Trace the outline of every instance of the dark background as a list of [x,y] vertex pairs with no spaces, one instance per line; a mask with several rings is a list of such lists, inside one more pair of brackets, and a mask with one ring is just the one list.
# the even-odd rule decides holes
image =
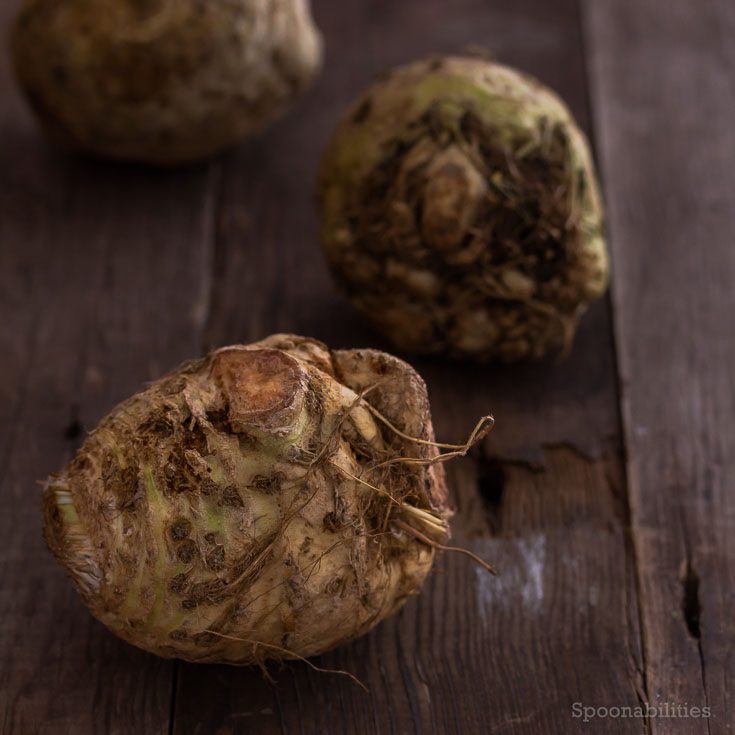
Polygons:
[[[315,14],[326,38],[326,67],[318,84],[276,126],[209,165],[170,172],[89,162],[66,155],[45,144],[15,89],[6,57],[0,64],[0,731],[7,733],[218,733],[381,733],[727,733],[733,730],[735,525],[735,333],[735,5],[722,0],[315,0]],[[460,442],[482,413],[493,410],[498,426],[481,449],[450,466],[456,540],[496,564],[502,575],[493,579],[462,557],[443,556],[421,596],[362,640],[316,659],[320,666],[350,670],[370,688],[368,695],[344,677],[316,673],[300,662],[272,668],[273,685],[257,670],[193,665],[160,660],[120,642],[93,620],[41,541],[38,481],[67,461],[84,435],[117,402],[182,360],[212,347],[288,330],[320,338],[335,346],[379,345],[333,288],[318,248],[313,194],[317,159],[339,114],[380,69],[424,55],[461,50],[469,44],[485,45],[500,60],[531,72],[563,95],[592,140],[603,179],[614,269],[611,296],[590,309],[569,359],[559,364],[509,368],[461,366],[438,361],[413,361],[428,381],[439,437]],[[597,707],[673,703],[712,707],[712,719],[600,719],[586,725],[571,716],[574,701]],[[7,29],[17,3],[1,0],[0,26]]]

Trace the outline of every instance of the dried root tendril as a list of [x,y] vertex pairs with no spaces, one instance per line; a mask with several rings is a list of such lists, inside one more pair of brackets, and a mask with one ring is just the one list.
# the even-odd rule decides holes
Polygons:
[[496,576],[497,572],[491,565],[469,550],[461,547],[447,546],[431,539],[426,536],[412,526],[399,519],[392,521],[398,528],[412,535],[424,543],[437,549],[444,551],[463,554],[470,558],[493,575]]
[[[497,576],[497,571],[488,563],[467,549],[443,544],[436,537],[445,540],[448,536],[448,528],[445,520],[430,511],[399,501],[385,489],[369,482],[333,464],[341,472],[355,481],[387,497],[415,522],[422,523],[430,529],[430,534],[423,533],[410,523],[399,518],[395,518],[390,521],[393,525],[436,549],[466,555],[492,574]],[[492,430],[495,422],[493,415],[487,415],[480,418],[465,442],[461,444],[443,443],[414,437],[400,430],[372,405],[364,400],[364,404],[372,414],[392,432],[407,441],[420,445],[450,450],[430,458],[394,457],[367,468],[371,471],[393,464],[418,464],[426,466],[463,456]],[[348,410],[347,414],[356,406],[366,393],[376,386],[363,390]]]
[[344,676],[351,680],[365,691],[369,692],[367,686],[357,677],[348,671],[323,667],[318,666],[308,659],[284,647],[253,639],[228,635],[212,630],[204,629],[204,632],[229,640],[252,644],[254,655],[259,646],[284,654],[290,658],[296,659],[304,663],[315,672],[329,674],[334,674]]
[[492,415],[483,416],[478,422],[470,435],[469,439],[463,444],[450,444],[420,439],[409,435],[403,432],[396,427],[384,416],[371,405],[366,403],[368,410],[394,433],[403,438],[414,443],[434,447],[440,449],[462,450],[466,451],[478,441],[482,439],[491,430],[494,425],[495,421]]
[[427,466],[448,461],[456,457],[466,456],[469,449],[482,439],[492,428],[494,424],[494,418],[489,415],[480,419],[473,430],[467,442],[461,445],[450,445],[416,439],[402,434],[405,438],[418,443],[431,445],[440,448],[452,448],[452,450],[429,458],[394,457],[372,466],[371,469],[375,469],[392,464],[419,464]]
[[400,507],[401,503],[393,495],[383,488],[368,482],[360,477],[351,473],[338,465],[333,463],[329,464],[346,477],[379,493],[389,498],[390,502]]

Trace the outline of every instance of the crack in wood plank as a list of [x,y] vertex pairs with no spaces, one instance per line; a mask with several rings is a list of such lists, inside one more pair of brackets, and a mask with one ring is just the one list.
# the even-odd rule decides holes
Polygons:
[[[728,718],[733,709],[733,664],[726,651],[733,598],[733,500],[722,479],[732,474],[734,430],[731,370],[735,348],[729,315],[734,307],[732,285],[735,269],[731,245],[735,201],[730,180],[735,161],[730,122],[735,111],[735,89],[725,70],[735,68],[735,54],[729,41],[735,28],[731,3],[707,0],[694,7],[680,0],[668,2],[665,13],[655,0],[594,0],[584,3],[599,142],[606,176],[616,276],[613,283],[620,388],[628,463],[632,526],[640,583],[639,594],[648,692],[713,708],[706,722],[707,732],[729,732]],[[652,732],[689,732],[687,724],[650,722]]]

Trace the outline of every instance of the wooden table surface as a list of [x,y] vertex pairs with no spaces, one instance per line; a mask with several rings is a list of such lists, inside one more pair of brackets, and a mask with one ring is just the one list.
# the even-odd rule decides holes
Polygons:
[[[14,86],[6,56],[0,62],[0,545],[0,730],[4,733],[359,734],[729,733],[735,727],[735,4],[728,0],[318,0],[314,9],[326,41],[326,68],[317,85],[272,129],[208,165],[168,172],[90,162],[62,154],[43,141]],[[300,662],[272,668],[272,684],[257,669],[193,665],[156,659],[115,639],[91,617],[40,538],[39,480],[68,460],[83,436],[114,404],[177,363],[214,346],[290,331],[318,337],[335,346],[381,345],[334,290],[317,245],[313,179],[320,152],[341,110],[378,71],[419,56],[461,50],[471,43],[486,46],[499,59],[535,74],[563,95],[592,139],[604,184],[614,270],[610,296],[590,309],[569,359],[557,364],[507,368],[460,366],[437,359],[413,361],[427,379],[440,438],[461,441],[480,414],[493,410],[498,424],[484,446],[448,469],[455,503],[454,538],[497,565],[502,575],[494,579],[461,557],[442,557],[422,594],[368,636],[316,659],[320,666],[349,670],[367,684],[368,694],[343,677],[314,672]],[[668,703],[711,708],[712,718],[597,718],[585,724],[573,705],[619,707]],[[0,26],[8,27],[17,2],[1,0]]]

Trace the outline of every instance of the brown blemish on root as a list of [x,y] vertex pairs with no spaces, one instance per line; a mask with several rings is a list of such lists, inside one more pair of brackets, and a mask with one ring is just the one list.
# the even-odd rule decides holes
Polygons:
[[186,591],[187,583],[188,578],[186,574],[182,573],[174,576],[171,580],[169,584],[169,588],[174,594],[178,595],[182,595]]
[[223,545],[218,545],[208,553],[206,557],[206,564],[212,571],[219,571],[225,568],[225,550]]
[[172,525],[170,531],[171,538],[175,541],[180,541],[186,538],[190,535],[192,528],[192,522],[185,518],[178,518]]
[[302,392],[301,383],[303,374],[296,360],[285,353],[277,350],[253,350],[223,349],[214,354],[211,365],[211,375],[222,391],[228,406],[228,416],[231,426],[237,431],[239,427],[256,425],[279,429],[281,423],[287,424],[289,419],[288,409],[293,408]]
[[272,475],[267,476],[263,475],[258,475],[254,477],[250,484],[250,487],[259,492],[271,495],[280,492],[282,483],[285,479],[285,474],[277,472]]
[[363,122],[368,118],[372,108],[372,103],[371,99],[367,98],[357,108],[351,118],[353,124],[359,124]]
[[177,545],[176,552],[177,558],[182,562],[188,564],[192,562],[198,555],[198,552],[196,544],[192,539],[187,539]]
[[323,518],[323,525],[324,529],[332,533],[336,532],[341,528],[343,524],[340,520],[336,512],[333,511],[326,514]]
[[232,508],[242,508],[245,504],[235,485],[227,485],[222,492],[222,504]]

